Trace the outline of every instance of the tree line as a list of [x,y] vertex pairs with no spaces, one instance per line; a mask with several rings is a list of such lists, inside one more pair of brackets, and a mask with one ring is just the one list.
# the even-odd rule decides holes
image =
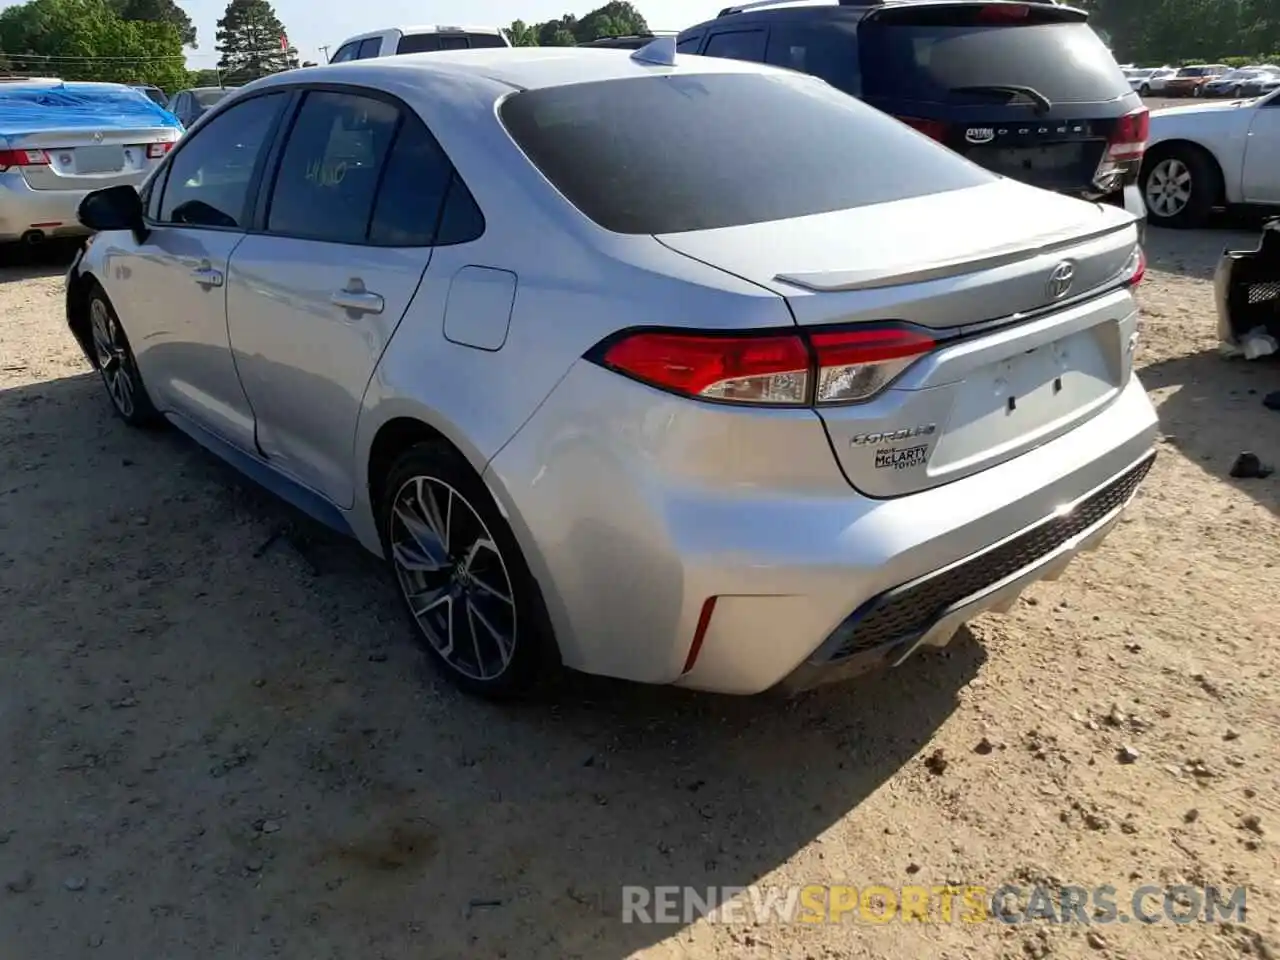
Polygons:
[[1079,5],[1090,11],[1092,23],[1110,39],[1112,48],[1121,62],[1153,64],[1219,61],[1236,58],[1258,61],[1280,56],[1280,0],[1080,0]]
[[286,31],[268,0],[231,0],[217,26],[215,41],[219,57],[217,70],[188,71],[184,48],[198,46],[197,28],[174,0],[30,0],[0,12],[0,70],[13,74],[55,76],[65,79],[153,84],[169,92],[193,85],[237,84],[299,65],[297,50],[289,44]]

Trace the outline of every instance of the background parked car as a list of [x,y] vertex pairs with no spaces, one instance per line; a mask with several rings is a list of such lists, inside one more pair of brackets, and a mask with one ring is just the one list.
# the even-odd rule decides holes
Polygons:
[[76,217],[81,198],[94,189],[121,184],[137,185],[167,153],[182,131],[172,115],[140,92],[126,85],[53,81],[26,81],[0,84],[0,242],[23,240],[34,242],[52,237],[79,236],[87,233]]
[[1168,79],[1165,84],[1164,95],[1171,97],[1200,96],[1204,85],[1228,72],[1230,68],[1222,64],[1200,64],[1181,67],[1174,76]]
[[193,88],[181,91],[175,94],[169,103],[168,110],[177,117],[184,127],[189,127],[214,105],[239,88],[233,87],[213,87]]
[[137,90],[143,93],[160,106],[167,107],[170,98],[163,90],[153,85],[143,84],[131,84],[132,88]]
[[1280,67],[1268,65],[1262,71],[1242,82],[1238,96],[1243,97],[1253,97],[1266,96],[1276,89],[1280,89]]
[[[1140,219],[1146,211],[1136,182],[1146,138],[1147,110],[1081,11],[1052,3],[993,5],[940,2],[853,6],[837,5],[809,6],[753,4],[730,8],[715,19],[686,29],[678,36],[679,51],[768,63],[817,75],[836,87],[889,113],[989,169],[1041,187],[1089,199],[1104,199],[1122,205]],[[850,157],[850,176],[857,161]]]
[[1242,96],[1245,84],[1255,79],[1280,75],[1280,69],[1269,66],[1261,65],[1241,68],[1229,71],[1225,74],[1204,84],[1201,95],[1210,98],[1236,98]]
[[588,47],[618,49],[640,49],[659,37],[676,35],[675,31],[655,31],[651,33],[622,36],[606,37],[584,42],[576,45],[582,47]]
[[509,47],[509,42],[500,28],[485,26],[452,26],[431,25],[391,27],[350,38],[341,44],[329,63],[335,63],[406,54],[463,49]]
[[1140,178],[1152,225],[1175,227],[1201,227],[1216,206],[1251,205],[1280,206],[1280,111],[1280,89],[1265,99],[1210,103],[1157,111],[1152,114],[1148,148]]
[[1125,76],[1129,81],[1131,89],[1145,97],[1162,93],[1168,79],[1176,74],[1176,70],[1168,67],[1149,68],[1128,68],[1124,70]]

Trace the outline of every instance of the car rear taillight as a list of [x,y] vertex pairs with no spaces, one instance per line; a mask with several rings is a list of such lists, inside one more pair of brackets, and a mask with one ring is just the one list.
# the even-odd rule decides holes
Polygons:
[[891,325],[807,332],[721,334],[637,331],[612,340],[597,358],[603,366],[660,389],[688,397],[740,403],[791,406],[861,402],[878,394],[918,359],[936,347],[934,338],[913,328]]
[[147,145],[147,155],[148,159],[158,159],[164,157],[173,147],[174,143],[170,141],[153,143]]
[[842,331],[816,332],[809,337],[815,354],[817,369],[815,400],[818,404],[864,401],[876,395],[917,360],[934,349],[937,343],[931,336],[910,328],[888,327],[869,327]]
[[16,150],[0,150],[0,171],[16,166],[40,166],[49,165],[50,161],[47,153],[43,150],[18,149]]
[[615,342],[603,354],[604,365],[656,387],[687,396],[741,402],[796,405],[806,403],[809,391],[810,358],[802,340],[795,334],[750,335],[718,335],[638,332]]
[[940,142],[944,142],[948,131],[948,125],[942,121],[904,116],[897,116],[897,119],[920,132]]
[[1108,141],[1107,157],[1114,161],[1129,160],[1141,160],[1146,148],[1150,127],[1150,116],[1148,108],[1141,107],[1119,119]]

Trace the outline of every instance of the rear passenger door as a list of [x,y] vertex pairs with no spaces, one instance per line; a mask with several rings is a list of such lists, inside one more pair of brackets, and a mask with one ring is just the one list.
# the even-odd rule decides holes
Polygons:
[[392,98],[337,86],[303,92],[258,201],[256,229],[236,250],[227,277],[228,329],[233,355],[255,415],[258,447],[279,470],[342,507],[352,504],[354,492],[352,450],[361,401],[376,364],[414,296],[428,263],[454,170],[416,113]]
[[714,31],[710,34],[702,55],[755,62],[765,62],[768,34],[763,28]]

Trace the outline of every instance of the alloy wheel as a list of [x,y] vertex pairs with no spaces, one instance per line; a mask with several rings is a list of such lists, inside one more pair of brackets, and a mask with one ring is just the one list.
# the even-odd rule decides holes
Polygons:
[[1193,187],[1192,175],[1186,164],[1178,158],[1169,157],[1158,162],[1151,171],[1146,184],[1146,198],[1150,209],[1160,217],[1166,219],[1176,216],[1186,208],[1191,199]]
[[118,322],[101,300],[96,298],[91,301],[90,308],[91,329],[98,366],[113,403],[124,418],[132,417],[136,409],[135,398],[136,385],[133,378],[131,357]]
[[439,657],[458,673],[476,681],[491,681],[501,676],[511,664],[516,648],[518,623],[513,589],[506,562],[492,535],[474,507],[456,488],[436,478],[416,475],[402,484],[393,501],[389,529],[391,559],[398,581],[416,623]]

